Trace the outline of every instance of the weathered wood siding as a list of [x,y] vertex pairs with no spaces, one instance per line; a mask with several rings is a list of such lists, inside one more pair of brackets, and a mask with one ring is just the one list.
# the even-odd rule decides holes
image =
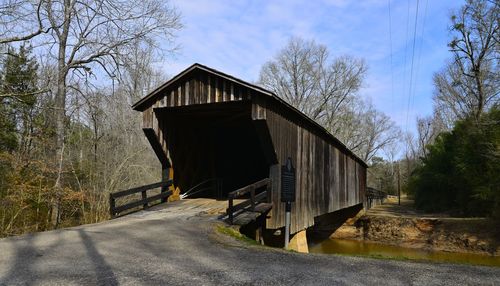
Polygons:
[[287,158],[291,157],[297,171],[296,192],[296,201],[292,206],[291,232],[293,233],[314,225],[314,217],[362,203],[366,177],[366,168],[358,162],[354,156],[346,154],[338,144],[320,132],[309,123],[302,120],[282,106],[274,104],[270,98],[264,105],[260,99],[256,105],[261,107],[254,107],[255,111],[265,106],[265,116],[277,157],[278,164],[271,167],[271,177],[273,181],[273,189],[272,196],[274,204],[267,227],[272,228],[284,227],[284,203],[280,203],[280,165],[284,164]]
[[231,81],[207,73],[199,72],[195,72],[191,75],[181,79],[167,89],[163,91],[154,99],[150,103],[150,107],[143,111],[143,127],[148,128],[154,127],[154,108],[161,107],[174,107],[201,104],[226,102],[248,100],[252,97],[252,93],[257,93],[251,90]]
[[[364,202],[366,184],[366,166],[349,151],[337,140],[309,120],[279,100],[254,88],[250,85],[238,80],[233,80],[229,77],[204,70],[194,69],[174,81],[151,97],[146,99],[137,110],[143,111],[143,127],[159,158],[169,158],[166,136],[167,122],[158,119],[154,109],[162,107],[176,107],[190,105],[212,104],[241,101],[251,101],[251,116],[269,166],[269,176],[272,180],[272,199],[274,204],[268,224],[268,228],[284,227],[284,204],[280,202],[280,167],[285,161],[287,157],[291,157],[297,170],[296,201],[292,206],[292,222],[291,231],[296,232],[313,225],[315,217]],[[232,158],[221,158],[221,160],[232,160]],[[164,155],[157,153],[163,151]],[[156,139],[159,143],[153,143]]]
[[[176,107],[201,104],[210,104],[226,102],[233,102],[245,100],[250,100],[256,93],[255,91],[229,80],[205,72],[195,71],[180,79],[149,101],[148,108],[142,111],[143,119],[143,128],[147,134],[147,129],[152,129],[162,147],[165,154],[168,154],[165,130],[165,123],[158,119],[154,111],[155,108],[168,107]],[[148,138],[153,146],[154,137],[149,134]],[[159,159],[163,157],[157,153]]]

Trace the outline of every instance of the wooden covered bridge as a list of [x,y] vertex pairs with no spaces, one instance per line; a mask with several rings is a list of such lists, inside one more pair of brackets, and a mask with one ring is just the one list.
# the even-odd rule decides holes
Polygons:
[[163,172],[182,193],[191,192],[194,196],[218,199],[226,199],[249,193],[250,200],[241,207],[253,207],[263,201],[268,207],[266,229],[277,229],[284,226],[284,204],[280,202],[281,167],[289,156],[296,170],[296,197],[292,207],[291,232],[295,233],[313,225],[315,217],[363,203],[366,187],[366,164],[330,133],[318,124],[271,92],[262,88],[200,64],[194,64],[133,105],[133,109],[142,112],[144,132],[163,167]]

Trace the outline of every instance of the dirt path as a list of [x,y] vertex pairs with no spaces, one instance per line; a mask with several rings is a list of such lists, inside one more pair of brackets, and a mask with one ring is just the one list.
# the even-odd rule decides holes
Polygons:
[[165,208],[141,212],[108,222],[0,240],[0,285],[199,285],[366,285],[500,285],[500,268],[496,268],[461,265],[417,263],[342,256],[301,254],[255,246],[251,246],[214,232],[214,226],[218,216],[206,214],[218,212],[217,206],[210,202],[171,202]]
[[413,206],[413,201],[406,198],[407,197],[401,197],[401,205],[398,205],[397,199],[390,199],[385,201],[384,204],[378,205],[374,207],[367,211],[366,215],[387,216],[407,217],[416,218],[439,218],[448,217],[448,215],[442,214],[428,214],[421,212],[417,211]]

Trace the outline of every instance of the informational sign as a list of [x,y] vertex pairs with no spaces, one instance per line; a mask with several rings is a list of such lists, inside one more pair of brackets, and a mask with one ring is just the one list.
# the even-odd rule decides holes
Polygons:
[[281,202],[295,202],[296,182],[296,174],[295,169],[293,166],[292,161],[290,157],[287,158],[286,164],[282,166],[281,175]]
[[295,202],[296,184],[296,173],[294,168],[290,157],[288,157],[285,165],[282,166],[281,173],[281,202],[285,202],[285,249],[288,249],[289,241],[290,228],[291,216],[291,203]]

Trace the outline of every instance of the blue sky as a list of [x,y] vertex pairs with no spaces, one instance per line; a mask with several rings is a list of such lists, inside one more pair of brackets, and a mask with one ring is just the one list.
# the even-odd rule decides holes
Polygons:
[[[162,67],[167,74],[174,75],[193,63],[198,62],[220,70],[250,82],[257,81],[260,68],[265,62],[273,58],[292,36],[298,36],[327,46],[331,57],[349,55],[364,58],[368,65],[368,74],[360,95],[372,101],[377,108],[387,114],[404,130],[415,131],[415,117],[431,115],[433,90],[432,79],[433,74],[441,69],[450,55],[446,45],[450,38],[449,27],[449,18],[451,11],[458,8],[463,4],[462,0],[419,0],[413,67],[412,100],[408,110],[408,101],[410,90],[410,73],[413,49],[413,39],[417,0],[390,0],[391,17],[389,18],[389,0],[380,0],[266,1],[174,0],[171,3],[181,11],[184,28],[179,34],[177,41],[181,48],[178,54],[162,63]],[[392,24],[392,33],[389,32],[389,19]],[[392,70],[391,67],[391,35],[392,37]]]

